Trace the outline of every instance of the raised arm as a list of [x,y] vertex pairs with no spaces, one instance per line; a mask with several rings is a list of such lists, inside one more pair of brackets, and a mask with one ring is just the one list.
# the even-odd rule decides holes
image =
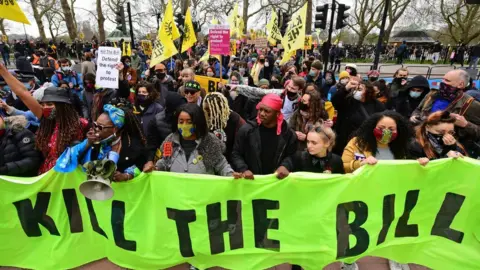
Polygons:
[[39,120],[42,116],[43,109],[39,102],[33,98],[29,91],[26,88],[22,82],[21,82],[12,75],[3,64],[0,64],[0,76],[2,76],[7,84],[8,84],[10,88],[22,101],[35,115]]

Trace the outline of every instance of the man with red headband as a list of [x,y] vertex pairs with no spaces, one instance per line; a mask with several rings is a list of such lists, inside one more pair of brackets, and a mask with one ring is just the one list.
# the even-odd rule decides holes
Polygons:
[[292,156],[296,153],[297,141],[295,133],[289,128],[281,112],[283,101],[278,95],[272,94],[267,94],[257,106],[258,112],[256,122],[248,122],[239,129],[232,154],[232,167],[238,172],[242,173],[243,178],[249,179],[253,179],[255,174],[269,174],[276,173],[278,179],[284,179],[288,174],[292,167]]

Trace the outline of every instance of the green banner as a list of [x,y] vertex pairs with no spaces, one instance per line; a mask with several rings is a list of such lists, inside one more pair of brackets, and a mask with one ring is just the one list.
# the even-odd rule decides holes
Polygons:
[[0,177],[0,265],[34,269],[62,269],[73,268],[103,258],[130,269],[161,269],[187,262],[201,269],[217,266],[233,269],[263,269],[286,262],[300,265],[307,269],[318,269],[335,261],[352,262],[364,256],[376,256],[388,258],[403,263],[415,263],[435,269],[478,269],[480,264],[480,161],[470,159],[432,161],[426,168],[413,161],[383,161],[374,166],[367,166],[350,175],[338,175],[295,173],[283,180],[278,180],[273,176],[256,176],[254,181],[232,179],[206,175],[194,175],[157,172],[141,175],[132,181],[113,184],[114,196],[111,200],[100,202],[87,200],[77,189],[86,178],[81,170],[68,174],[51,172],[36,178]]

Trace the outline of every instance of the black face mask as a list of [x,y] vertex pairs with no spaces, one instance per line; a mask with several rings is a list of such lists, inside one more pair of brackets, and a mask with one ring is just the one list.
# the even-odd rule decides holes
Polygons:
[[291,100],[297,97],[298,95],[298,93],[294,93],[294,92],[287,91],[286,94],[290,100]]
[[394,78],[394,83],[399,84],[401,84],[402,80],[406,80],[406,78],[399,77],[401,78]]
[[429,139],[430,140],[439,145],[442,146],[444,145],[443,139],[443,135],[439,134],[434,134],[427,131],[427,136]]
[[260,59],[259,62],[263,64],[264,62],[265,64],[265,59]]
[[372,82],[374,82],[378,80],[378,77],[369,77],[369,81]]
[[156,75],[158,79],[163,80],[166,76],[167,75],[163,72],[156,72]]
[[302,102],[300,102],[299,105],[299,110],[307,112],[309,111],[309,105],[305,104]]

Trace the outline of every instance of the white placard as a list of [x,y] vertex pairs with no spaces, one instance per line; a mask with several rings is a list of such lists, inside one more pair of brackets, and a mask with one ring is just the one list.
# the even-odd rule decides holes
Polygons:
[[120,61],[122,52],[119,48],[107,47],[99,47],[98,51],[96,79],[96,85],[105,88],[110,88],[117,89],[119,85],[119,72],[115,67]]

